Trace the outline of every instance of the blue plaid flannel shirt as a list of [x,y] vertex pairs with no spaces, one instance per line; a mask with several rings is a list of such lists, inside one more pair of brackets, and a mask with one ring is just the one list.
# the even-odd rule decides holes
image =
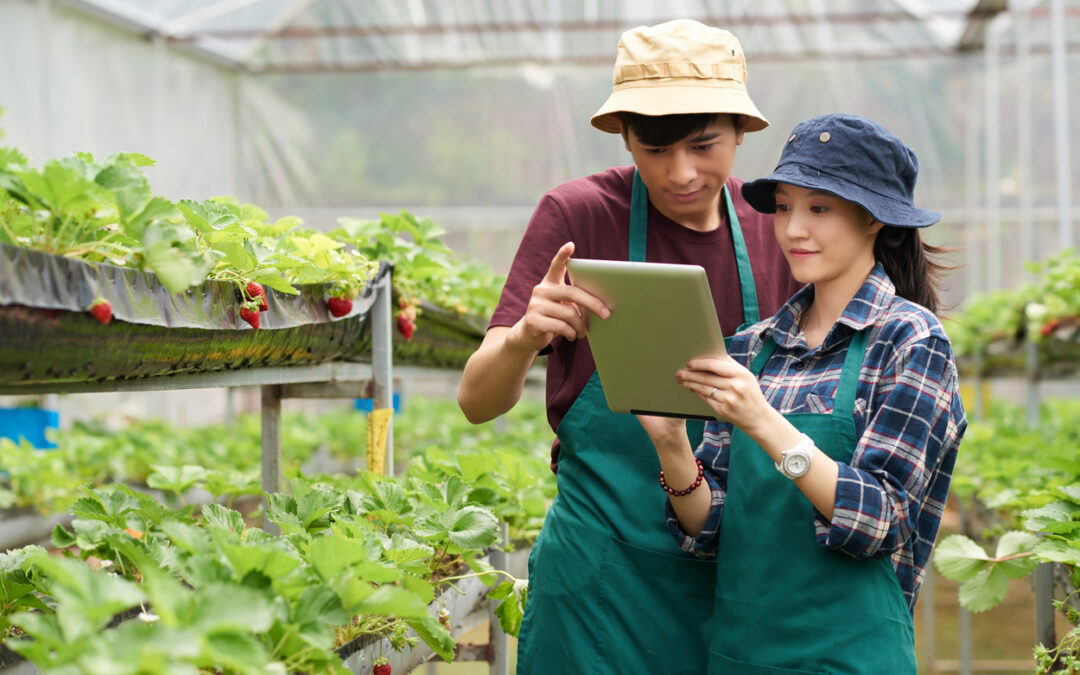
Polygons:
[[[851,334],[870,326],[866,357],[861,370],[856,397],[855,423],[859,441],[850,465],[840,464],[833,519],[829,522],[815,510],[815,526],[818,544],[860,558],[889,555],[912,612],[921,586],[944,509],[957,450],[967,424],[959,392],[951,345],[936,317],[925,308],[896,296],[894,285],[878,263],[819,348],[808,349],[797,318],[814,297],[811,285],[796,293],[777,314],[736,334],[728,351],[735,360],[748,366],[767,338],[779,345],[758,379],[768,401],[781,413],[830,413]],[[704,556],[716,556],[728,475],[731,423],[709,422],[696,455],[703,463],[711,492],[712,508],[702,533],[694,539],[682,531],[669,503],[667,507],[668,525],[683,549]]]

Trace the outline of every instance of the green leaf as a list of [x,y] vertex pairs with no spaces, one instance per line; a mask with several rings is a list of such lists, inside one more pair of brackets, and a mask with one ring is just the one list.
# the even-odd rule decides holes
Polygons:
[[1080,569],[1080,540],[1066,541],[1059,539],[1044,539],[1034,549],[1034,555],[1043,560],[1071,565],[1076,568]]
[[173,293],[179,293],[200,282],[205,275],[205,269],[197,263],[189,256],[174,247],[171,242],[162,239],[143,251],[144,266],[154,273],[165,288]]
[[1030,554],[1008,560],[1001,560],[1012,556],[1029,554],[1040,541],[1038,537],[1030,533],[1015,531],[1011,531],[1002,535],[999,540],[995,555],[999,561],[994,564],[999,568],[1010,578],[1018,578],[1028,575],[1037,566],[1037,561]]
[[494,515],[485,509],[477,506],[466,506],[460,509],[448,511],[441,516],[440,520],[447,528],[449,540],[452,544],[466,550],[481,550],[494,544],[498,539],[498,522]]
[[228,631],[253,632],[258,633],[266,631],[273,625],[274,619],[273,608],[265,596],[258,592],[242,586],[219,584],[211,584],[198,590],[193,610],[193,624],[207,632]]
[[1000,566],[985,567],[972,578],[962,583],[959,589],[959,598],[962,605],[970,611],[978,613],[995,607],[1003,600],[1008,591],[1009,577]]
[[408,589],[389,585],[377,586],[358,606],[358,613],[397,617],[407,619],[430,618],[428,606],[418,594]]
[[357,563],[368,559],[367,549],[363,542],[331,536],[324,536],[316,539],[312,543],[307,557],[314,569],[324,581],[329,581],[339,572]]
[[190,464],[179,467],[171,466],[153,466],[154,472],[148,476],[147,484],[153,488],[182,494],[204,480],[207,475],[207,471],[203,466]]
[[213,662],[240,673],[249,673],[253,675],[268,672],[267,667],[269,660],[265,648],[256,637],[238,630],[239,631],[219,632],[204,637],[208,653]]
[[935,565],[941,574],[952,581],[966,581],[971,579],[989,566],[989,557],[981,547],[968,537],[958,534],[953,534],[938,543],[933,556]]
[[445,661],[449,662],[453,661],[456,643],[451,635],[439,622],[429,615],[425,615],[422,619],[409,619],[404,622],[416,632],[427,645]]
[[1037,509],[1029,509],[1022,512],[1021,516],[1025,518],[1024,525],[1030,530],[1062,534],[1080,531],[1080,505],[1065,501],[1056,501]]
[[238,512],[218,504],[211,503],[202,506],[202,521],[205,527],[212,528],[218,528],[241,534],[245,528],[242,515]]

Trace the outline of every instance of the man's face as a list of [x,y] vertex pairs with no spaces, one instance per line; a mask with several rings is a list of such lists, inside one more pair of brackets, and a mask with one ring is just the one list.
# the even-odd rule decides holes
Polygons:
[[643,181],[648,190],[650,202],[663,214],[674,221],[691,229],[706,231],[717,228],[720,223],[719,200],[721,191],[732,170],[736,149],[743,139],[742,127],[733,121],[733,116],[719,115],[704,129],[668,146],[652,146],[641,143],[631,130],[624,134],[627,148],[631,153]]

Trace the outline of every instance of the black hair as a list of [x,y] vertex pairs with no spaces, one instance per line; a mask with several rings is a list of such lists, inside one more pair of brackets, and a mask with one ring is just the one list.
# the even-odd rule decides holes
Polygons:
[[694,134],[700,133],[720,116],[731,118],[733,124],[738,125],[738,115],[726,113],[698,113],[651,116],[628,112],[619,112],[618,115],[622,121],[624,130],[633,133],[637,140],[646,145],[659,147],[671,145]]
[[897,295],[927,308],[937,314],[940,300],[939,294],[944,273],[952,268],[938,261],[938,257],[955,249],[934,246],[923,242],[918,229],[884,225],[879,232],[874,244],[874,256],[876,261],[882,263],[884,270],[895,285]]

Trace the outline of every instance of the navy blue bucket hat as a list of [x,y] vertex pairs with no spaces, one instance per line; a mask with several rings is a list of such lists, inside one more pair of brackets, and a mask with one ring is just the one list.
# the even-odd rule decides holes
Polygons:
[[883,126],[865,117],[845,114],[827,114],[799,123],[786,142],[778,164],[769,176],[743,184],[742,193],[747,202],[758,211],[773,214],[776,210],[774,193],[777,182],[810,189],[822,190],[862,206],[878,222],[897,227],[922,228],[940,221],[940,213],[914,207],[913,196],[918,170],[918,161],[914,152]]

